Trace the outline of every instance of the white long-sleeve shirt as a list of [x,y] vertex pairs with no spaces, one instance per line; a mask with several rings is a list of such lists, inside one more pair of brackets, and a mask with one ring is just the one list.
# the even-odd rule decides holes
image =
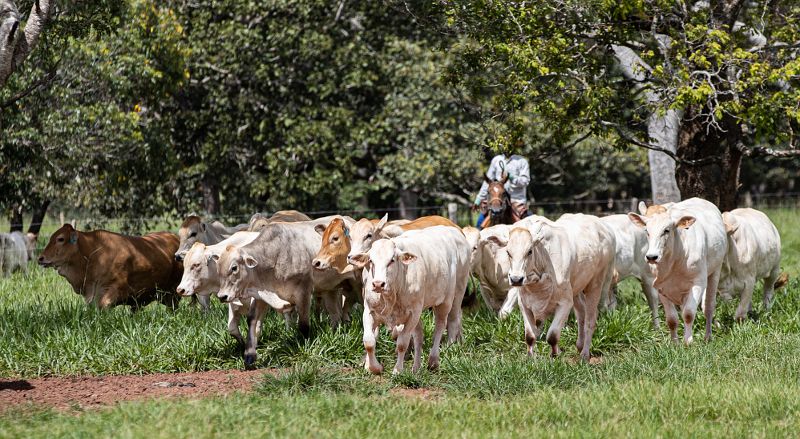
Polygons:
[[[519,155],[511,155],[508,159],[503,153],[493,158],[486,174],[490,180],[500,180],[504,171],[510,176],[504,186],[510,197],[513,202],[522,203],[526,203],[527,197],[526,195],[527,187],[530,182],[530,173],[528,160]],[[484,181],[475,200],[475,204],[478,204],[488,196],[488,183]]]

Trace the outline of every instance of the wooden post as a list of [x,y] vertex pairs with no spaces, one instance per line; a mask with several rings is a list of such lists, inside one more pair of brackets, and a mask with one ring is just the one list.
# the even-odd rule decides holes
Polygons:
[[63,211],[62,210],[59,214],[59,227],[64,224],[65,224],[65,215]]
[[448,213],[448,217],[453,223],[458,224],[457,218],[457,214],[458,206],[456,203],[448,203],[447,206]]
[[750,192],[749,191],[745,193],[744,198],[744,203],[745,207],[750,208],[752,208],[753,202],[752,196]]
[[630,211],[628,212],[634,212],[638,213],[638,207],[639,201],[637,197],[632,197],[631,200]]

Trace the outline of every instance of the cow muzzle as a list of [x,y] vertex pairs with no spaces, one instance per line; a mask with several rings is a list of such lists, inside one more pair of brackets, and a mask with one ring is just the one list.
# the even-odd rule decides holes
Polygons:
[[645,256],[648,263],[649,264],[657,264],[660,258],[660,255],[647,254],[646,256]]
[[525,278],[524,276],[518,276],[509,274],[509,283],[513,286],[522,286],[523,283]]
[[185,255],[184,251],[179,253],[176,253],[174,257],[176,261],[181,262],[183,262]]
[[322,271],[328,269],[330,265],[322,260],[317,258],[316,258],[312,261],[312,265],[314,269]]
[[52,263],[48,261],[43,257],[45,256],[40,256],[37,261],[37,264],[42,267],[48,267],[52,266]]
[[384,291],[386,287],[386,282],[381,280],[373,280],[372,285],[374,291],[379,292],[379,293]]

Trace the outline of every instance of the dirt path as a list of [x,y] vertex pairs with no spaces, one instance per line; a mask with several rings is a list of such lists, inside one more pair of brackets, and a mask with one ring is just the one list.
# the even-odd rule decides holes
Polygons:
[[180,397],[195,398],[229,394],[237,391],[244,392],[251,390],[258,384],[265,373],[275,373],[267,369],[251,371],[223,370],[189,373],[103,376],[52,377],[21,380],[0,378],[0,412],[28,403],[64,410],[95,408],[110,405],[123,401],[170,397]]

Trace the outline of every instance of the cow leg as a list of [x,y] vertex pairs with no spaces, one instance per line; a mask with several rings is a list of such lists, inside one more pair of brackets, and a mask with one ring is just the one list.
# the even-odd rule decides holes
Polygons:
[[[747,279],[745,282],[744,287],[741,293],[740,298],[739,304],[736,311],[735,316],[735,320],[738,322],[743,322],[747,317],[748,312],[751,307],[753,291],[755,286],[754,279]],[[766,282],[765,284],[765,290],[766,288]]]
[[424,332],[423,323],[420,319],[412,335],[414,354],[414,359],[412,368],[412,372],[415,373],[420,369],[421,363],[421,357],[423,346],[424,336]]
[[561,331],[568,317],[572,307],[567,303],[561,303],[557,305],[554,316],[547,334],[547,341],[551,348],[551,357],[555,358],[561,353],[558,345],[560,338]]
[[666,322],[670,332],[671,340],[676,343],[678,342],[677,328],[678,324],[678,314],[677,310],[675,306],[667,297],[663,295],[659,295],[660,300],[664,309],[665,313]]
[[584,341],[581,352],[581,359],[588,362],[590,358],[590,352],[593,335],[596,329],[598,314],[598,307],[601,295],[601,291],[594,291],[590,290],[589,294],[585,294],[585,300]]
[[229,303],[228,308],[228,332],[239,344],[243,346],[245,342],[241,334],[239,327],[239,321],[241,314],[240,307]]
[[331,327],[335,330],[341,322],[342,308],[342,295],[339,289],[331,291],[321,292],[320,295],[324,307],[330,318]]
[[376,342],[379,331],[379,325],[374,321],[373,316],[368,306],[365,305],[363,313],[363,317],[362,321],[363,325],[363,343],[366,351],[365,368],[367,370],[374,374],[379,374],[383,372],[383,367],[379,362],[375,354]]
[[535,316],[532,310],[526,306],[522,305],[520,309],[523,319],[525,335],[525,339],[527,347],[527,356],[534,356],[534,347],[537,339],[541,332],[540,330],[537,331],[536,321]]
[[[166,306],[169,311],[175,311],[178,307],[181,296],[173,293],[161,292],[163,293],[158,293],[159,302]],[[197,297],[196,295],[191,297]]]
[[351,282],[347,282],[343,291],[344,293],[344,301],[342,311],[342,322],[350,322],[350,314],[354,305],[362,302],[359,294],[360,288],[352,283]]
[[691,291],[685,295],[684,301],[681,307],[681,311],[684,323],[684,335],[683,340],[685,345],[687,346],[693,342],[693,331],[692,326],[697,312],[697,308],[699,301],[704,299],[706,289],[696,283],[691,287]]
[[763,299],[765,310],[770,310],[771,308],[774,291],[774,286],[780,276],[780,269],[777,265],[771,272],[769,276],[764,279],[764,285],[763,287],[764,295]]
[[447,320],[447,325],[448,343],[454,343],[462,340],[462,304],[464,297],[469,276],[466,276],[456,282],[453,301]]
[[[709,275],[707,281],[707,287],[705,288],[704,305],[704,313],[706,321],[706,328],[704,340],[708,342],[711,338],[713,323],[713,319],[715,312],[717,291],[720,274],[719,270]],[[752,298],[752,287],[750,290],[750,295]]]
[[303,338],[308,338],[310,335],[310,330],[309,317],[311,301],[311,295],[307,292],[311,290],[311,285],[302,285],[304,286],[297,287],[292,297],[296,297],[296,308],[298,316],[298,330]]
[[245,368],[249,370],[254,368],[254,366],[257,356],[256,350],[261,329],[261,322],[267,309],[267,304],[259,300],[254,300],[248,315],[248,333],[246,347],[245,345],[244,358]]
[[479,281],[478,283],[481,296],[483,300],[487,307],[495,313],[499,313],[498,312],[503,304],[495,299],[490,288]]
[[585,333],[586,312],[584,294],[579,292],[574,298],[573,306],[575,313],[577,324],[577,335],[576,346],[578,353],[582,352],[584,347],[586,334]]
[[646,278],[639,281],[651,311],[652,321],[653,327],[655,331],[659,331],[660,323],[658,313],[658,291],[652,286],[653,282],[653,279]]
[[[396,349],[397,361],[392,373],[395,375],[403,372],[405,357],[407,351],[414,332],[416,332],[416,327],[419,326],[419,322],[410,329],[408,324],[404,325],[403,330],[398,335],[396,341]],[[412,373],[414,370],[412,366]]]
[[[519,301],[519,287],[512,287],[509,291],[504,302],[503,303],[498,314],[498,318],[502,319],[506,318],[513,311],[514,307]],[[522,308],[521,304],[519,308]]]
[[196,295],[197,299],[197,301],[200,305],[202,311],[208,311],[210,308],[210,304],[211,296],[200,295]]
[[450,305],[446,302],[433,308],[434,320],[434,330],[432,346],[428,360],[428,370],[437,370],[439,366],[440,342],[447,323],[447,317],[450,311]]

